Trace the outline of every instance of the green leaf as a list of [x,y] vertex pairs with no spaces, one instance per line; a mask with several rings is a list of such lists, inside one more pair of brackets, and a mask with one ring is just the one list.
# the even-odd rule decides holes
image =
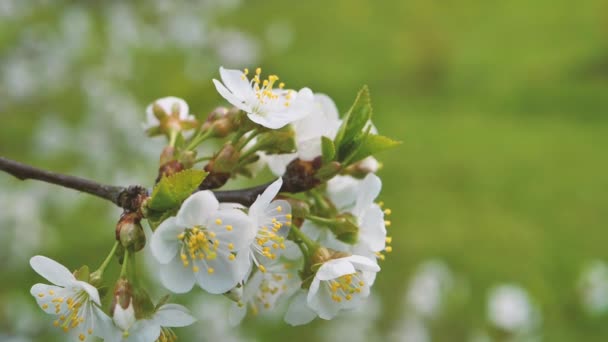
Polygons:
[[164,221],[170,217],[176,215],[177,211],[178,211],[176,207],[175,209],[164,211],[165,212],[159,211],[149,211],[148,214],[147,219],[150,226],[153,231]]
[[322,157],[323,163],[327,163],[333,160],[335,156],[336,152],[334,142],[330,139],[324,136],[321,137],[322,149]]
[[192,169],[188,169],[170,176],[162,178],[154,188],[149,202],[148,203],[148,208],[154,211],[158,211],[163,212],[180,206],[182,202],[194,192],[207,175],[206,171]]
[[352,142],[365,135],[363,131],[366,126],[371,119],[372,112],[371,101],[368,87],[364,86],[359,92],[352,106],[343,119],[343,122],[338,131],[334,141],[338,156],[338,161],[344,160],[349,153],[352,152],[353,146]]
[[353,152],[353,153],[346,158],[347,160],[345,164],[349,165],[382,151],[389,149],[401,144],[401,141],[396,141],[384,136],[371,134],[369,134],[361,140],[358,147]]

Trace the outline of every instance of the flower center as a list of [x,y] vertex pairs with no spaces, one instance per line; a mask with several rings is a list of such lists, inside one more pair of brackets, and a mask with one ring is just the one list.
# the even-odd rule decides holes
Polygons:
[[348,301],[352,299],[354,295],[361,293],[361,288],[365,286],[365,282],[360,278],[360,273],[359,272],[351,274],[348,274],[332,280],[326,281],[332,294],[331,297],[334,302],[339,303],[344,299]]
[[[188,228],[177,236],[182,244],[180,256],[184,267],[188,267],[192,262],[192,270],[195,274],[199,269],[195,262],[197,260],[203,261],[208,260],[213,260],[217,258],[217,251],[220,245],[220,241],[216,238],[216,234],[212,231],[210,231],[203,227],[197,226],[192,228]],[[214,269],[210,267],[207,267],[207,271],[210,275],[214,273]],[[229,260],[234,260],[234,255],[230,254]],[[231,249],[231,244],[229,244],[227,248]]]
[[[285,238],[278,233],[284,224],[279,221],[275,218],[272,218],[271,223],[271,229],[267,226],[262,226],[257,232],[256,237],[256,241],[253,245],[255,252],[271,260],[275,260],[277,256],[276,251],[279,249],[285,249]],[[265,272],[263,266],[259,265],[260,271]]]
[[[86,310],[85,306],[89,298],[88,293],[83,290],[69,291],[60,291],[60,294],[51,288],[47,293],[39,293],[38,295],[41,299],[47,295],[51,298],[49,302],[41,305],[44,310],[48,309],[50,304],[55,306],[55,313],[59,318],[53,322],[53,326],[60,328],[66,333],[76,328],[85,321],[85,316]],[[85,340],[87,336],[81,332],[78,337],[81,341]],[[90,336],[93,332],[92,328],[88,328],[87,333]],[[65,297],[66,292],[70,294]]]
[[[278,92],[273,90],[274,85],[280,78],[276,75],[269,75],[267,79],[261,79],[261,68],[257,67],[255,72],[255,76],[251,79],[250,83],[255,91],[255,95],[260,105],[254,107],[256,112],[260,112],[260,106],[268,104],[271,101],[276,101],[280,99],[284,100],[282,104],[286,107],[289,107],[293,94],[292,90],[283,91],[285,84],[282,82],[278,84]],[[250,71],[245,68],[241,79],[246,80],[249,72]]]

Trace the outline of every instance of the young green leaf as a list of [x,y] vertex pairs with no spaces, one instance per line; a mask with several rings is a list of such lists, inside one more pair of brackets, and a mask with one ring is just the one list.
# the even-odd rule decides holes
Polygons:
[[382,151],[390,149],[402,143],[400,141],[396,141],[384,136],[371,134],[368,134],[365,138],[360,141],[358,147],[352,154],[347,157],[345,164],[349,165]]
[[336,153],[334,142],[330,139],[324,136],[321,137],[322,149],[322,157],[323,163],[331,162],[334,158]]
[[205,171],[192,169],[188,169],[170,176],[162,178],[154,188],[149,202],[148,203],[148,208],[155,211],[164,211],[178,207],[182,202],[196,190],[207,174]]
[[366,126],[371,119],[372,111],[371,102],[368,88],[365,85],[359,92],[357,97],[354,103],[343,119],[343,122],[337,133],[334,141],[339,161],[344,160],[347,155],[352,151],[353,140],[361,137]]

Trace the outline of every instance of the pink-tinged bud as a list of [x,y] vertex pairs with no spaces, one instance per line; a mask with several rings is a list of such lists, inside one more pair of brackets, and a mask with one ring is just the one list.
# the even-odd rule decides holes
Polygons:
[[120,242],[122,246],[130,251],[138,252],[145,246],[146,240],[145,234],[141,225],[141,219],[138,213],[124,213],[121,217],[116,227],[116,239]]
[[380,169],[382,165],[374,157],[370,156],[370,157],[365,158],[360,161],[353,164],[346,168],[343,173],[351,176],[357,178],[364,178],[367,174],[372,173],[376,173]]
[[223,146],[219,152],[215,155],[210,163],[212,166],[213,172],[225,173],[229,173],[233,171],[238,164],[240,156],[240,151],[236,150],[232,144],[228,143]]
[[114,322],[122,331],[128,331],[131,326],[135,323],[136,319],[134,304],[133,288],[127,279],[119,279],[116,284],[110,310]]

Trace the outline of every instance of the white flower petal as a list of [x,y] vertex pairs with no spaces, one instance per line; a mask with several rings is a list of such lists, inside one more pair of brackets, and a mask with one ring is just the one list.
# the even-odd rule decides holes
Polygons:
[[350,257],[346,257],[351,264],[355,267],[355,269],[368,272],[379,272],[380,268],[375,260],[372,260],[366,257],[358,255],[351,255]]
[[255,202],[251,206],[249,212],[249,216],[255,219],[264,214],[265,209],[276,196],[279,192],[281,188],[283,183],[282,178],[279,178],[269,186],[268,186],[262,194],[258,196]]
[[307,300],[308,306],[317,313],[320,318],[328,320],[335,317],[342,307],[342,305],[334,302],[331,300],[332,295],[330,291],[327,287],[327,285],[320,285],[318,292],[314,295],[308,295]]
[[356,271],[354,267],[349,260],[347,256],[344,258],[334,259],[324,263],[319,269],[315,277],[322,281],[334,279],[344,275],[351,274],[355,273]]
[[228,318],[230,326],[234,327],[240,324],[246,315],[247,311],[247,307],[245,306],[240,306],[236,303],[232,303],[228,313]]
[[243,71],[234,69],[226,69],[220,66],[220,75],[223,83],[235,96],[245,98],[252,92],[251,86],[248,80],[244,75]]
[[378,252],[384,250],[386,243],[386,237],[387,233],[384,221],[384,214],[378,205],[374,204],[363,212],[362,216],[359,220],[359,243],[369,246],[370,250],[374,252]]
[[[30,291],[31,294],[36,300],[41,309],[48,314],[55,314],[55,304],[51,301],[64,293],[69,293],[66,289],[57,286],[38,283],[38,284],[33,285]],[[55,295],[51,297],[50,293],[54,293]]]
[[153,317],[154,322],[159,325],[163,327],[182,327],[190,325],[196,321],[194,317],[190,315],[188,309],[181,305],[175,304],[165,304],[160,307],[156,312]]
[[330,198],[338,209],[341,210],[351,209],[356,202],[360,186],[361,181],[349,176],[343,176],[337,175],[327,182],[327,191]]
[[177,221],[177,225],[190,228],[191,227],[204,225],[208,219],[213,216],[219,207],[219,203],[211,191],[206,190],[204,191],[200,191],[187,198],[183,203],[176,217]]
[[285,172],[288,165],[291,161],[298,157],[298,153],[290,153],[286,154],[275,154],[269,155],[263,154],[263,158],[272,173],[276,176],[282,176]]
[[301,325],[306,324],[310,322],[316,317],[316,313],[309,308],[307,302],[307,294],[305,290],[300,290],[292,299],[286,313],[284,318],[285,322],[293,326]]
[[40,275],[55,285],[64,286],[68,285],[76,279],[73,275],[66,267],[51,259],[46,257],[37,255],[30,259],[30,264],[33,269]]
[[161,332],[161,328],[154,320],[150,319],[143,320],[138,320],[129,331],[129,337],[128,342],[152,342],[156,341],[159,336]]
[[233,243],[233,251],[238,251],[249,246],[252,242],[255,236],[255,228],[249,216],[242,211],[237,209],[218,210],[207,224],[207,229],[215,233],[217,238],[220,242],[220,248],[225,248],[228,243]]
[[90,284],[86,282],[80,281],[75,281],[73,286],[80,288],[85,291],[88,295],[90,300],[98,305],[101,305],[100,300],[99,294],[97,288]]
[[177,254],[180,242],[177,236],[184,231],[184,226],[177,226],[177,221],[175,217],[170,217],[161,223],[160,225],[153,234],[150,243],[150,248],[152,253],[159,263],[165,264],[172,260],[175,256]]
[[368,208],[374,203],[375,198],[379,195],[382,185],[380,178],[373,173],[369,173],[363,180],[360,185],[360,190],[358,194],[355,207],[352,212],[355,216],[359,216]]
[[232,93],[220,82],[213,78],[213,82],[218,92],[223,97],[231,104],[240,109],[246,112],[251,112],[251,107],[245,103],[244,99],[238,97]]
[[[228,258],[228,253],[218,250],[216,259],[206,260],[206,267],[201,267],[199,272],[195,273],[197,283],[198,283],[201,288],[212,294],[221,294],[227,292],[238,284],[242,279],[242,264],[238,260],[243,260],[241,255],[241,259],[238,258],[240,254],[248,252],[244,251],[238,254],[236,259],[231,262]],[[213,268],[212,272],[208,271]]]
[[163,285],[164,286],[171,291],[177,293],[185,293],[191,290],[195,282],[195,277],[190,267],[184,267],[180,258],[177,255],[170,263],[160,266],[160,278]]
[[169,97],[164,97],[159,99],[154,102],[163,109],[167,114],[171,115],[173,110],[173,105],[177,105],[178,108],[179,118],[183,120],[188,118],[189,114],[189,107],[185,100],[177,97],[171,96],[167,96]]

